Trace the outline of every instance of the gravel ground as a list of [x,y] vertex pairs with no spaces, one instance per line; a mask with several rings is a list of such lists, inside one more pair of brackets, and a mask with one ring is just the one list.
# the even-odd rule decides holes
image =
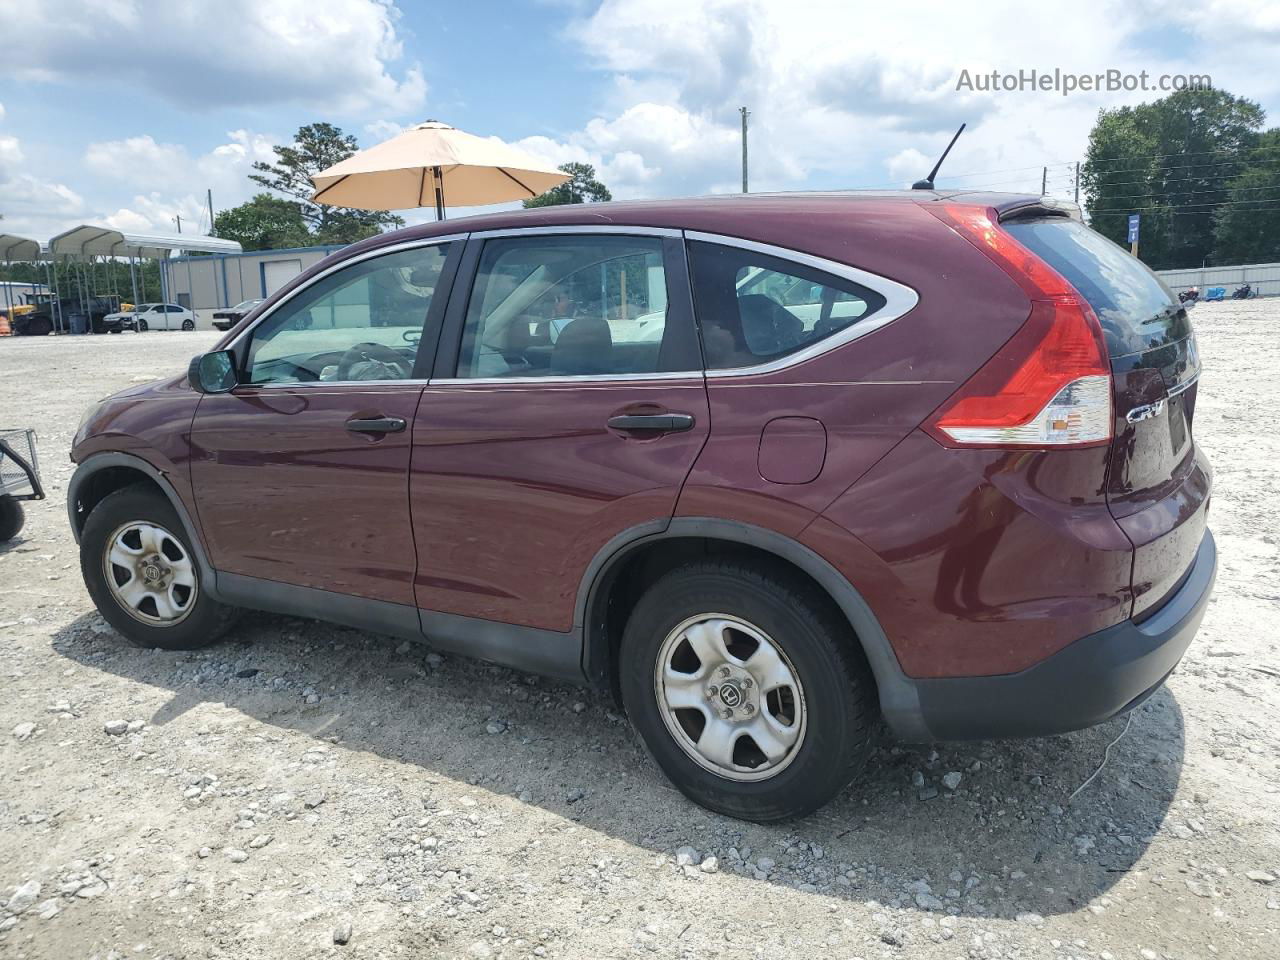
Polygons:
[[432,652],[428,647],[308,621],[250,614],[220,646],[186,655],[130,647],[90,607],[63,509],[69,443],[84,406],[109,392],[182,367],[213,333],[0,341],[0,421],[39,427],[50,501],[31,505],[25,534],[0,552],[0,956],[17,957],[600,957],[1123,958],[1280,957],[1280,732],[1280,658],[1274,647],[1280,591],[1276,344],[1280,301],[1199,305],[1195,312],[1206,368],[1195,426],[1217,470],[1212,520],[1222,556],[1217,592],[1184,667],[1137,712],[1098,776],[1074,798],[1126,721],[1040,741],[879,748],[864,779],[813,818],[781,826],[755,826],[713,815],[687,802],[661,778],[613,704],[587,691]]

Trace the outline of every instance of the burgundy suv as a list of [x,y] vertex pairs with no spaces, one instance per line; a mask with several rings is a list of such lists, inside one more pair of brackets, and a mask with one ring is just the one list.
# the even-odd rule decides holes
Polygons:
[[1217,555],[1206,525],[1211,471],[1191,438],[1199,362],[1187,314],[1150,270],[1081,223],[1077,210],[1036,197],[923,192],[735,197],[545,208],[417,227],[367,240],[331,256],[254,310],[182,376],[126,390],[88,411],[75,441],[68,505],[88,589],[104,618],[142,646],[182,650],[215,641],[242,607],[327,619],[613,691],[666,774],[697,803],[760,822],[808,813],[842,790],[863,764],[879,717],[906,740],[1046,735],[1093,725],[1130,709],[1163,683],[1192,639],[1211,591]]

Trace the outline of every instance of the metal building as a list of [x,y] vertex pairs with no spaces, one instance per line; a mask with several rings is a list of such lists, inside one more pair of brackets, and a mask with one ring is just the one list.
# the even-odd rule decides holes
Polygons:
[[341,244],[230,254],[173,257],[161,262],[168,300],[197,312],[199,327],[206,327],[214,311],[247,300],[265,298],[276,291],[295,276],[341,248]]

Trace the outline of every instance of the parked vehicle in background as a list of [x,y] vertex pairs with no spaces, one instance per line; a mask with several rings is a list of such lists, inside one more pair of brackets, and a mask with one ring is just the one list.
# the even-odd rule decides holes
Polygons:
[[1232,299],[1246,299],[1257,296],[1257,293],[1250,284],[1246,283],[1238,288],[1232,293]]
[[845,788],[867,759],[879,715],[900,738],[918,741],[1055,734],[1099,723],[1141,704],[1174,670],[1200,624],[1217,568],[1207,521],[1211,472],[1191,433],[1201,364],[1186,310],[1147,267],[1082,224],[1078,208],[1035,196],[914,192],[741,197],[543,208],[419,226],[363,241],[319,263],[179,376],[126,390],[87,412],[73,444],[68,506],[88,590],[104,618],[141,646],[188,650],[215,641],[243,607],[332,620],[571,680],[588,681],[617,696],[660,767],[686,795],[716,811],[761,822],[807,814]]
[[261,298],[242,301],[232,307],[217,311],[212,314],[212,323],[215,328],[222,331],[228,330],[259,305],[265,301]]
[[195,316],[194,312],[179,305],[166,303],[148,303],[139,305],[133,313],[132,326],[138,333],[150,330],[176,330],[191,331],[195,329]]
[[25,294],[26,301],[33,309],[12,319],[11,323],[14,336],[44,336],[58,329],[78,333],[97,333],[118,332],[122,328],[115,322],[108,323],[106,318],[119,314],[122,306],[120,297],[114,295],[74,296],[60,296],[50,293]]
[[1187,290],[1179,292],[1178,297],[1180,303],[1186,304],[1188,303],[1193,304],[1199,301],[1200,293],[1198,287],[1192,287]]

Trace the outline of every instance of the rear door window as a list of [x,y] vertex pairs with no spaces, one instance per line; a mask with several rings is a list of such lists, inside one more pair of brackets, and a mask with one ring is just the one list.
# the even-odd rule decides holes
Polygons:
[[555,234],[486,240],[467,309],[456,376],[460,378],[525,378],[579,376],[616,377],[697,370],[696,337],[687,316],[669,323],[667,272],[663,239],[649,236]]
[[695,306],[702,334],[708,370],[724,370],[758,365],[785,357],[848,328],[879,311],[886,303],[884,296],[871,289],[791,261],[732,246],[703,241],[689,241],[688,251]]
[[1165,284],[1139,260],[1117,245],[1078,221],[1060,217],[1035,220],[1007,222],[1001,225],[1021,243],[1063,275],[1089,303],[1100,320],[1112,360],[1174,345],[1190,336],[1191,328],[1185,311]]

